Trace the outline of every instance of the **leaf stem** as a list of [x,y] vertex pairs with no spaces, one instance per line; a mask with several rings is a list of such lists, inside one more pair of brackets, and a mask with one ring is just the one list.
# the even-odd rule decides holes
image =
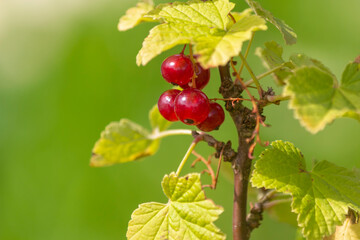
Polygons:
[[276,95],[274,96],[266,96],[266,100],[271,103],[274,103],[280,101],[290,100],[291,98],[290,96]]
[[187,129],[173,129],[175,130],[160,131],[162,132],[157,131],[155,132],[151,135],[148,138],[153,140],[158,139],[169,136],[180,135],[192,135],[192,131]]
[[282,199],[270,201],[263,204],[263,206],[264,210],[269,209],[275,206],[283,203],[287,203],[292,201],[292,198],[287,198],[289,199]]
[[254,83],[255,83],[256,86],[259,94],[260,99],[261,99],[263,94],[262,95],[262,90],[259,82],[257,78],[251,68],[248,64],[245,57],[244,57],[241,52],[239,55],[248,71],[252,78]]
[[[285,62],[284,64],[281,64],[281,65],[270,70],[264,73],[263,73],[256,77],[257,79],[258,80],[259,80],[273,73],[278,70],[279,70],[285,66]],[[246,80],[245,84],[247,87],[254,83],[254,81],[255,80],[251,79],[247,81]]]
[[276,190],[272,190],[268,191],[265,195],[263,195],[259,201],[261,203],[263,203],[271,199],[277,192]]
[[[245,52],[245,56],[244,54],[245,59],[246,59],[249,53],[250,48],[252,44],[254,38],[254,34],[256,33],[252,32],[252,34],[248,44],[247,48]],[[241,75],[242,71],[244,67],[244,62],[242,62],[240,68],[238,72],[241,77]]]
[[197,144],[202,138],[202,135],[199,135],[199,136],[195,138],[188,149],[179,166],[176,172],[176,174],[178,177],[180,173],[187,161],[190,156],[191,156],[192,152]]

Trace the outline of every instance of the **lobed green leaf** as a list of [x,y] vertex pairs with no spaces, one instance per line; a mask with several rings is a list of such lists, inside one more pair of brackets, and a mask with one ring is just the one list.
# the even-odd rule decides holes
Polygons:
[[118,26],[119,31],[125,31],[130,29],[133,28],[139,24],[143,22],[150,22],[155,21],[151,18],[148,18],[144,16],[146,14],[152,10],[154,9],[154,4],[152,0],[143,0],[138,3],[137,3],[136,7],[131,8],[127,10],[125,15],[121,17]]
[[329,237],[324,238],[324,240],[360,240],[360,225],[359,223],[355,223],[349,218],[347,218],[342,226],[337,226],[336,228],[336,232],[332,235]]
[[220,65],[225,65],[232,57],[236,56],[240,53],[243,43],[251,38],[253,32],[261,30],[266,30],[265,21],[261,18],[254,15],[249,15],[251,16],[246,16],[237,22],[226,32],[220,32],[213,34],[209,36],[201,36],[197,38],[194,49],[195,53],[199,55],[198,59],[199,63],[205,67],[205,68],[216,67]]
[[264,43],[265,47],[264,48],[258,47],[255,53],[262,61],[264,66],[269,70],[273,69],[282,65],[285,66],[284,67],[274,72],[273,76],[277,83],[281,85],[285,85],[285,80],[292,74],[293,70],[305,66],[314,66],[332,75],[331,71],[319,61],[315,59],[309,57],[303,54],[295,54],[290,57],[289,61],[285,61],[283,58],[283,48],[279,44],[274,41]]
[[246,0],[247,4],[253,9],[256,14],[262,17],[275,26],[281,33],[287,45],[295,44],[297,40],[297,36],[293,29],[287,25],[284,21],[277,18],[272,15],[272,13],[262,8],[260,4],[258,2],[251,0]]
[[90,161],[90,165],[96,167],[109,166],[118,163],[123,163],[133,161],[143,157],[149,156],[155,154],[159,148],[160,140],[153,137],[158,133],[167,129],[172,124],[162,117],[156,104],[149,113],[149,118],[153,131],[151,133],[141,126],[127,119],[122,119],[118,122],[113,122],[109,124],[101,134],[100,138],[95,145],[92,152],[92,157]]
[[199,56],[197,60],[205,68],[215,67],[226,64],[230,58],[239,55],[243,43],[251,38],[252,32],[267,29],[265,22],[261,17],[255,16],[250,14],[249,10],[246,10],[242,13],[238,14],[238,20],[235,24],[231,23],[230,17],[228,15],[235,5],[227,0],[210,0],[206,1],[198,0],[193,0],[188,2],[176,2],[160,5],[155,9],[147,14],[146,17],[151,17],[155,20],[164,21],[164,23],[153,28],[145,39],[142,48],[137,56],[137,65],[145,65],[156,56],[165,51],[179,44],[190,44],[194,45],[194,53]]
[[101,138],[96,143],[93,149],[92,157],[90,162],[91,166],[99,167],[111,165],[117,163],[123,163],[135,160],[142,157],[152,155],[157,151],[159,145],[159,141],[155,141],[149,138],[150,134],[146,129],[139,125],[126,119],[123,119],[118,122],[113,122],[109,124],[101,134]]
[[343,74],[342,80],[340,85],[333,74],[319,63],[316,62],[299,68],[294,71],[294,74],[287,79],[283,94],[291,96],[289,107],[295,111],[295,117],[299,119],[301,124],[310,132],[315,133],[321,130],[335,119],[341,117],[348,117],[360,120],[360,64],[356,63],[352,63],[348,64]]
[[321,239],[334,233],[336,225],[342,225],[345,220],[349,208],[359,212],[360,208],[360,180],[354,172],[325,161],[318,162],[311,171],[307,170],[304,158],[299,149],[289,142],[274,141],[271,149],[267,149],[260,155],[260,159],[255,164],[255,168],[251,180],[253,186],[260,188],[274,189],[279,192],[292,194],[293,198],[291,207],[293,212],[297,214],[298,225],[302,230],[303,235],[308,239]]
[[305,66],[310,67],[312,67],[310,66],[316,67],[325,72],[335,77],[335,75],[324,65],[319,61],[315,59],[309,57],[303,54],[295,54],[291,56],[289,60],[292,65],[292,69],[303,67]]
[[[269,70],[273,69],[282,65],[286,63],[282,56],[283,52],[283,48],[278,44],[274,41],[270,41],[272,42],[267,42],[265,43],[265,47],[263,48],[258,47],[255,52],[255,53],[262,61],[264,66]],[[291,69],[287,68],[283,68],[278,70],[273,73],[273,76],[277,84],[281,85],[285,85],[284,81],[291,73]],[[289,63],[287,67],[293,68],[293,65]]]
[[142,204],[133,213],[128,226],[127,237],[130,240],[177,239],[202,240],[220,240],[225,239],[225,236],[213,223],[224,210],[220,207],[215,205],[212,201],[205,198],[205,194],[201,187],[200,174],[195,173],[186,175],[185,177],[179,177],[174,173],[165,176],[162,182],[162,187],[169,200],[167,204],[156,203],[154,202]]
[[174,2],[166,4],[161,4],[157,6],[155,10],[151,11],[147,16],[157,20],[162,20],[168,23],[175,23],[205,26],[212,28],[217,28],[225,30],[227,25],[230,20],[228,16],[229,12],[235,7],[235,4],[230,2],[227,0],[211,0],[207,1],[197,0],[192,0],[187,2]]

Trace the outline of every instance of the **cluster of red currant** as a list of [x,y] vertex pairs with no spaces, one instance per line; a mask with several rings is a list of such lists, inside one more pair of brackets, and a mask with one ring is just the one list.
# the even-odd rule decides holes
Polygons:
[[[210,73],[209,69],[203,69],[199,63],[193,64],[190,58],[182,54],[178,54],[169,57],[162,63],[161,70],[162,75],[166,81],[174,85],[180,86],[183,90],[171,89],[164,92],[160,97],[158,101],[158,107],[162,116],[169,121],[180,121],[188,125],[196,125],[201,130],[207,132],[217,129],[223,123],[225,115],[221,106],[214,102],[210,102],[206,94],[201,91],[207,84],[210,78]],[[196,77],[193,79],[195,73]]]

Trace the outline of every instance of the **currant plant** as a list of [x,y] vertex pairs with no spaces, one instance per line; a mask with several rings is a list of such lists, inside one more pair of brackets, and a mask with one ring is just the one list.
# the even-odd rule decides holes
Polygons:
[[[162,76],[169,83],[169,89],[163,93],[148,115],[152,127],[150,131],[127,119],[111,123],[105,129],[93,149],[91,165],[97,167],[133,161],[156,153],[159,147],[161,138],[174,135],[190,135],[189,148],[180,162],[177,170],[164,176],[161,186],[168,199],[167,203],[142,203],[133,213],[129,222],[126,237],[131,240],[140,239],[226,239],[225,235],[214,223],[224,209],[205,197],[204,187],[216,188],[222,162],[230,163],[234,172],[233,240],[249,240],[251,232],[261,224],[263,212],[279,204],[288,204],[290,210],[297,215],[296,221],[301,237],[309,240],[334,239],[360,239],[360,178],[359,169],[348,170],[327,161],[319,161],[312,167],[307,167],[302,152],[291,143],[279,140],[269,143],[260,139],[261,126],[266,127],[263,109],[269,105],[289,101],[289,108],[294,111],[294,115],[310,133],[317,133],[337,118],[348,117],[360,120],[360,57],[347,64],[339,82],[333,73],[319,61],[301,54],[295,54],[286,60],[282,57],[283,48],[277,43],[271,40],[255,51],[268,71],[256,76],[247,59],[256,32],[267,30],[267,23],[274,25],[281,33],[286,44],[295,44],[297,37],[293,29],[252,0],[245,0],[249,7],[241,12],[233,12],[235,4],[227,0],[196,0],[155,5],[152,0],[143,0],[120,17],[119,31],[128,30],[143,22],[158,22],[145,39],[136,59],[138,65],[144,65],[161,53],[178,45],[184,46],[181,52],[165,59],[161,67]],[[220,129],[225,117],[225,109],[234,123],[238,136],[238,148],[234,149],[230,141],[216,139],[206,132]],[[203,162],[212,180],[211,184],[202,184],[200,173],[192,173],[182,176],[181,172],[186,162],[192,154],[197,157],[194,163]],[[202,90],[210,80],[210,68],[218,68],[220,74],[219,89],[222,98],[208,97]],[[215,171],[209,161],[193,150],[201,140],[214,149],[217,162]],[[278,95],[270,88],[266,88],[259,82],[268,75],[272,75],[276,83],[284,89]],[[248,186],[258,189],[258,201],[252,204],[248,203]],[[181,121],[191,129],[168,129],[173,121]],[[257,159],[252,155],[257,144],[268,146]],[[245,80],[243,74],[245,68],[252,78]],[[216,101],[223,102],[224,108]],[[247,47],[242,49],[246,41]],[[242,63],[237,67],[236,62]]]

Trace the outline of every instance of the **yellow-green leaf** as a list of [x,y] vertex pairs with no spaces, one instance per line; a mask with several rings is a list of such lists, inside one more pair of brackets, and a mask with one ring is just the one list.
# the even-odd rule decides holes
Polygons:
[[214,67],[221,65],[225,65],[230,59],[232,57],[236,56],[240,53],[243,43],[251,38],[253,32],[260,30],[266,30],[267,28],[263,19],[259,17],[254,15],[244,17],[237,22],[226,32],[216,33],[210,36],[204,36],[196,38],[195,48],[194,46],[195,53],[199,55],[197,59],[205,68]]
[[315,59],[309,57],[303,54],[294,54],[290,57],[289,61],[285,61],[282,56],[283,52],[283,48],[279,44],[274,41],[266,42],[264,48],[257,48],[255,53],[262,61],[265,67],[269,70],[273,69],[282,65],[284,67],[274,72],[273,76],[277,83],[281,85],[285,85],[284,80],[288,78],[292,74],[295,69],[306,66],[310,67],[313,66],[318,68],[328,73],[333,76],[330,70],[319,61]]
[[116,163],[123,163],[136,160],[141,157],[152,155],[157,151],[159,144],[159,140],[154,140],[150,138],[150,133],[141,126],[127,119],[123,119],[118,122],[113,122],[109,124],[101,134],[101,138],[96,143],[93,149],[90,164],[91,166],[98,167],[112,165]]
[[287,79],[287,85],[284,89],[284,95],[291,96],[289,107],[295,111],[295,117],[299,119],[301,124],[310,132],[315,133],[321,130],[335,119],[341,117],[349,117],[360,120],[360,64],[356,63],[352,63],[348,64],[343,74],[342,80],[340,85],[333,74],[329,73],[326,69],[317,66],[318,63],[314,65],[301,67],[295,70],[293,75]]
[[193,0],[186,2],[174,2],[167,4],[162,4],[158,6],[146,16],[151,17],[157,20],[162,20],[168,23],[176,23],[205,26],[213,28],[218,28],[224,30],[226,30],[227,23],[232,20],[228,17],[229,12],[234,8],[235,4],[230,2],[227,0],[210,0],[206,1],[200,0]]
[[[283,52],[283,48],[277,43],[274,41],[270,41],[272,42],[266,42],[264,48],[258,47],[255,52],[255,53],[262,61],[264,66],[269,70],[270,70],[281,65],[286,63],[282,56]],[[291,70],[287,68],[283,68],[279,70],[278,70],[273,73],[273,76],[276,81],[276,83],[280,85],[285,85],[284,80],[291,74]],[[290,66],[287,67],[291,67],[291,64]]]
[[142,22],[149,21],[154,21],[153,19],[145,17],[143,16],[146,14],[150,11],[154,9],[154,4],[152,0],[143,0],[138,3],[137,3],[136,7],[131,8],[127,10],[125,15],[121,17],[118,26],[119,31],[125,31],[135,27],[136,26]]
[[260,154],[260,159],[256,161],[251,181],[254,187],[270,189],[274,189],[279,192],[291,194],[293,198],[291,206],[293,212],[297,214],[298,225],[302,230],[303,235],[309,240],[321,240],[324,236],[328,236],[334,233],[337,225],[341,225],[345,220],[349,208],[359,212],[360,208],[360,180],[356,173],[326,161],[318,162],[311,171],[306,168],[305,159],[299,149],[289,142],[276,141],[271,144],[272,148],[269,148]]
[[167,204],[152,202],[139,205],[139,208],[134,211],[128,225],[127,238],[130,240],[159,240],[176,239],[199,240],[224,240],[225,236],[213,223],[223,211],[222,207],[217,206],[210,200],[206,199],[204,192],[201,187],[200,174],[195,173],[186,175],[185,177],[178,177],[173,173],[165,176],[162,182],[162,187],[165,194],[169,200]]
[[348,217],[345,221],[342,226],[337,226],[336,228],[336,232],[332,235],[329,237],[325,237],[324,240],[360,240],[360,223],[355,221],[351,218],[353,217]]
[[205,68],[215,67],[226,64],[232,57],[236,56],[240,53],[243,42],[249,40],[252,32],[260,30],[266,30],[265,21],[260,17],[250,14],[249,10],[245,10],[239,19],[236,24],[230,24],[231,20],[228,15],[235,5],[227,0],[209,0],[208,1],[196,0],[186,2],[174,2],[170,4],[162,4],[145,16],[165,22],[153,28],[145,39],[142,48],[137,56],[137,65],[145,65],[156,56],[165,51],[179,44],[190,44],[194,45],[194,53],[198,55],[197,61]]

